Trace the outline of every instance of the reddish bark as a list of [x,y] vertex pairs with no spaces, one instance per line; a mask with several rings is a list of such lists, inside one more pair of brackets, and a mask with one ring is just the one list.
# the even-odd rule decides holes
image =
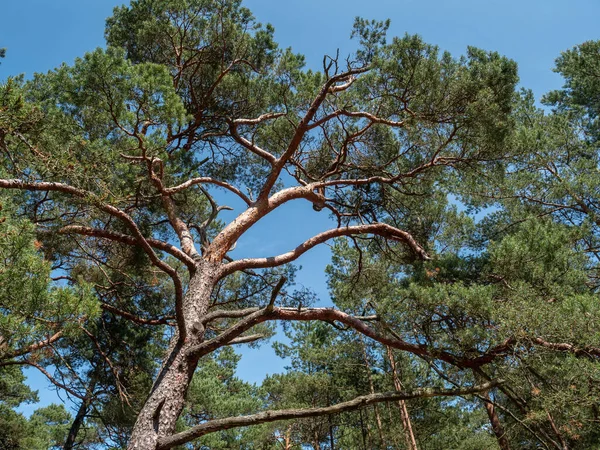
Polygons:
[[[398,403],[404,431],[406,443],[409,450],[418,450],[416,441],[412,427],[412,423],[408,411],[405,400],[401,399]],[[386,346],[388,357],[390,363],[395,390],[401,391],[403,387],[397,371],[397,367],[393,353],[390,347]]]

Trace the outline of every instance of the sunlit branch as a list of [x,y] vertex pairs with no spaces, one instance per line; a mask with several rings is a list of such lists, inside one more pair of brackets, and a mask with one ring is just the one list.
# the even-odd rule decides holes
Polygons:
[[36,351],[46,347],[50,345],[58,340],[63,336],[64,332],[60,330],[48,338],[26,347],[9,352],[5,353],[0,353],[0,359],[5,360],[11,359],[16,357],[25,355]]
[[258,118],[252,119],[236,119],[232,121],[236,125],[256,125],[269,120],[275,119],[283,116],[287,114],[283,112],[277,113],[268,113],[260,115]]
[[253,153],[259,156],[267,161],[273,166],[276,162],[276,157],[270,153],[244,137],[240,135],[237,129],[237,125],[234,120],[230,125],[230,129],[231,135],[235,141]]
[[210,312],[202,317],[202,324],[207,324],[214,320],[225,318],[240,318],[245,317],[260,310],[261,308],[256,307],[252,308],[248,308],[235,310],[218,310]]
[[343,109],[341,109],[326,115],[320,119],[310,124],[308,128],[310,130],[318,127],[335,118],[340,116],[356,118],[363,118],[367,119],[372,123],[382,124],[387,125],[391,127],[403,127],[405,123],[404,121],[395,121],[387,119],[382,118],[364,111],[358,111],[354,112]]
[[389,184],[397,182],[404,179],[413,178],[417,175],[435,166],[447,166],[459,160],[457,158],[441,157],[436,157],[430,161],[417,167],[410,171],[392,176],[383,176],[379,175],[365,178],[359,178],[337,179],[319,181],[311,184],[311,186],[318,187],[345,186],[355,186],[376,183]]
[[261,339],[265,337],[265,335],[261,334],[252,334],[254,335],[241,336],[232,340],[228,342],[228,345],[231,345],[249,343],[254,342]]
[[576,356],[592,356],[600,358],[600,348],[588,346],[578,347],[572,344],[566,343],[559,343],[549,342],[539,337],[531,338],[531,342],[536,345],[556,351],[572,353]]
[[442,350],[433,349],[425,345],[415,344],[405,341],[397,337],[387,336],[379,332],[359,318],[332,308],[294,308],[268,307],[249,314],[216,337],[188,349],[187,353],[196,357],[201,357],[227,344],[253,327],[266,321],[276,320],[293,321],[311,321],[338,322],[382,344],[418,355],[428,356],[439,359],[459,367],[469,367],[473,365],[481,365],[486,363],[488,359],[476,358],[470,359],[457,356]]
[[403,242],[415,253],[424,260],[430,259],[425,251],[414,239],[410,234],[406,232],[386,224],[378,223],[380,224],[373,224],[350,226],[343,228],[332,229],[319,234],[307,240],[293,250],[283,254],[271,257],[242,259],[234,261],[223,266],[222,271],[223,276],[234,272],[240,270],[251,268],[263,268],[279,266],[293,261],[310,249],[331,239],[343,236],[374,234],[390,239]]
[[184,444],[204,435],[228,429],[284,420],[296,419],[341,413],[358,409],[378,403],[442,396],[459,396],[470,395],[489,390],[501,384],[504,380],[494,380],[494,381],[466,388],[453,389],[423,388],[405,392],[397,391],[371,394],[357,397],[349,401],[343,402],[332,406],[317,408],[276,410],[266,411],[251,415],[218,419],[206,422],[187,430],[159,440],[157,450],[165,450]]
[[[143,159],[146,165],[150,181],[155,187],[160,195],[164,210],[169,222],[179,239],[182,251],[193,259],[198,260],[200,256],[195,247],[195,242],[187,224],[182,220],[177,211],[177,207],[172,197],[172,194],[165,192],[165,188],[163,183],[164,171],[163,161],[159,158],[147,156],[144,140],[136,133],[136,137],[139,141],[139,149],[142,153]],[[158,168],[158,175],[155,169],[156,165]]]
[[320,198],[310,186],[293,186],[295,187],[285,188],[268,198],[259,199],[230,223],[214,238],[205,255],[208,260],[215,262],[220,262],[225,259],[228,251],[243,234],[247,230],[258,221],[280,206],[292,200],[302,198],[310,200],[320,200]]
[[211,212],[208,218],[200,225],[192,225],[200,235],[202,254],[205,251],[209,243],[207,231],[212,222],[216,219],[218,215],[221,211],[226,210],[232,211],[234,209],[230,207],[225,205],[218,206],[216,202],[213,197],[205,188],[200,185],[199,188],[203,194],[209,202],[211,206]]

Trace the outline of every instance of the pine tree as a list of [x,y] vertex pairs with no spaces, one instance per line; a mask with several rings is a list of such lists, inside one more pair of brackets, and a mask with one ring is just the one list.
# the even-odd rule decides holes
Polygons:
[[[386,440],[400,442],[407,428],[385,434],[380,403],[412,401],[406,411],[419,411],[424,417],[411,417],[418,448],[481,448],[491,442],[573,446],[592,441],[595,432],[582,424],[597,421],[595,308],[594,266],[589,260],[596,246],[594,203],[597,136],[596,81],[578,72],[576,60],[595,68],[594,44],[586,44],[560,58],[558,68],[567,77],[567,89],[546,99],[557,111],[548,115],[534,108],[531,96],[515,94],[516,64],[498,54],[471,48],[458,59],[412,35],[385,41],[388,23],[357,19],[353,33],[360,49],[345,60],[326,56],[321,73],[303,69],[303,57],[276,46],[271,25],[261,26],[238,0],[138,0],[116,9],[105,30],[108,46],[31,80],[10,79],[0,87],[1,191],[11,212],[2,239],[10,239],[3,269],[2,365],[57,369],[53,381],[79,400],[80,409],[65,438],[73,442],[81,428],[94,427],[94,435],[128,449],[165,449],[183,445],[270,447],[308,441],[314,448],[375,448]],[[234,259],[229,254],[239,239],[259,221],[290,202],[304,202],[332,215],[334,226],[280,255]],[[234,377],[236,358],[227,346],[257,342],[274,334],[276,322],[292,323],[294,344],[281,354],[295,354],[297,367],[255,389]],[[329,272],[336,308],[314,307],[310,292],[293,290],[294,261],[305,252],[336,237],[334,261]],[[246,207],[228,224],[218,218],[231,197]],[[494,207],[494,213],[480,223],[450,200],[455,199],[467,208]],[[54,408],[35,417],[61,430],[66,419]],[[402,365],[401,391],[397,371],[390,371],[393,359]],[[577,325],[567,330],[565,317]]]

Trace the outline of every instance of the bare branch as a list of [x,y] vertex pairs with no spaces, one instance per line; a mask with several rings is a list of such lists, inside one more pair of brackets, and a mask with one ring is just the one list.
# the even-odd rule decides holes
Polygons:
[[175,203],[169,194],[164,193],[161,188],[163,204],[166,213],[169,219],[170,224],[175,231],[179,239],[183,252],[193,259],[197,260],[201,258],[195,246],[195,243],[192,235],[187,225],[179,216],[176,209]]
[[437,157],[428,162],[421,165],[408,172],[403,173],[392,176],[381,176],[379,175],[366,178],[357,178],[335,179],[317,182],[310,184],[315,188],[319,187],[340,186],[355,186],[376,183],[391,184],[407,178],[413,178],[420,173],[425,171],[433,167],[438,166],[450,165],[454,162],[456,162],[456,158],[451,158]]
[[226,182],[218,180],[208,177],[200,177],[191,179],[179,185],[172,187],[164,188],[164,192],[169,194],[173,194],[184,190],[195,185],[204,184],[213,184],[224,188],[235,194],[243,200],[247,205],[251,205],[253,203],[251,199],[242,192],[240,190]]
[[283,111],[278,113],[269,113],[263,114],[257,118],[253,119],[236,119],[232,121],[236,125],[255,125],[264,122],[268,120],[274,119],[287,115]]
[[260,310],[257,306],[253,308],[249,308],[237,310],[219,310],[213,311],[203,316],[201,321],[203,325],[205,325],[210,322],[217,319],[226,318],[240,318],[245,317],[251,314]]
[[8,353],[0,354],[0,359],[5,360],[11,359],[16,357],[25,355],[46,347],[50,345],[58,340],[63,336],[64,332],[60,330],[48,338],[26,347],[9,352]]
[[[94,228],[75,225],[69,225],[59,229],[57,232],[60,234],[68,234],[73,233],[93,237],[97,237],[114,241],[129,245],[137,245],[138,241],[135,237],[120,233]],[[151,247],[152,247],[166,252],[183,262],[193,274],[196,268],[194,260],[174,246],[166,242],[150,238],[145,239]]]
[[230,133],[234,140],[244,147],[267,161],[273,166],[276,162],[276,157],[269,152],[263,149],[254,143],[240,135],[237,129],[237,123],[234,121],[230,123]]
[[[303,309],[274,307],[270,311],[267,307],[248,314],[249,309],[240,311],[245,313],[244,318],[214,338],[189,348],[186,353],[195,357],[201,357],[227,344],[256,325],[271,320],[300,321],[312,321],[316,320],[331,323],[337,321],[376,341],[394,348],[422,356],[427,356],[442,360],[458,367],[480,366],[488,362],[499,354],[500,349],[494,349],[481,357],[470,359],[457,356],[443,350],[434,349],[424,345],[411,343],[403,340],[398,337],[390,337],[383,334],[371,327],[359,318],[332,308],[309,308]],[[372,316],[367,318],[372,321]]]
[[25,359],[26,360],[15,361],[16,364],[24,365],[28,365],[34,367],[38,370],[53,384],[59,388],[64,390],[75,397],[83,400],[85,397],[63,383],[60,382],[47,371],[46,369],[36,362]]
[[[168,220],[179,239],[182,251],[193,259],[196,260],[200,259],[200,255],[196,249],[193,237],[186,223],[180,217],[177,211],[177,207],[171,193],[165,192],[165,188],[163,182],[163,161],[159,158],[146,156],[146,150],[143,144],[143,140],[136,134],[136,136],[139,140],[139,147],[145,160],[149,177],[151,182],[160,194],[164,210],[167,216]],[[159,170],[158,175],[154,169],[156,164]]]
[[345,78],[338,81],[346,81],[341,84],[337,84],[332,85],[328,90],[328,93],[334,93],[341,92],[347,89],[356,81],[356,77],[352,76],[349,76]]
[[160,439],[157,446],[157,450],[166,450],[184,444],[204,435],[228,429],[276,421],[314,417],[325,415],[336,414],[363,408],[369,405],[386,402],[443,396],[457,396],[470,395],[489,390],[501,384],[504,380],[494,380],[494,381],[466,388],[454,389],[423,388],[405,392],[396,391],[371,394],[357,397],[352,400],[327,407],[302,409],[293,409],[266,411],[251,415],[218,419],[203,423],[192,428],[169,437]]
[[237,344],[250,343],[263,338],[266,336],[262,334],[254,334],[252,335],[242,336],[234,339],[228,342],[228,345],[233,345]]
[[225,205],[218,206],[212,195],[203,187],[200,184],[199,188],[203,194],[209,202],[211,206],[211,212],[209,216],[200,226],[196,225],[192,225],[200,235],[201,245],[201,250],[203,254],[208,246],[209,242],[207,231],[212,222],[216,219],[218,215],[221,211],[226,210],[232,211],[234,209]]
[[101,308],[114,314],[122,317],[135,323],[143,325],[172,325],[168,320],[168,318],[152,319],[147,319],[140,317],[134,315],[126,311],[124,311],[106,303],[102,303]]
[[132,405],[129,401],[129,396],[119,377],[119,373],[106,353],[103,351],[101,346],[95,336],[84,327],[80,325],[80,328],[90,339],[96,348],[96,349],[108,366],[112,374],[119,394],[120,400],[130,406]]
[[387,119],[382,118],[370,113],[362,111],[355,111],[357,112],[349,111],[344,109],[340,109],[326,115],[320,119],[310,124],[308,127],[309,130],[316,128],[337,117],[342,116],[356,118],[363,118],[368,119],[371,123],[375,123],[387,125],[391,127],[403,127],[405,123],[404,121],[395,121]]
[[272,291],[269,303],[266,308],[269,312],[273,309],[274,305],[274,303],[281,289],[287,280],[287,277],[283,276],[282,276]]
[[254,224],[269,213],[285,203],[292,200],[301,198],[310,199],[318,199],[313,189],[308,186],[295,186],[279,191],[269,198],[260,199],[255,202],[235,219],[231,222],[216,236],[207,250],[206,255],[206,259],[213,262],[221,262],[226,256],[226,254],[243,233],[249,229]]
[[366,234],[373,234],[403,242],[422,259],[427,260],[430,258],[425,251],[414,239],[410,234],[406,232],[386,224],[378,223],[380,224],[373,224],[350,226],[343,228],[332,229],[319,234],[309,239],[291,251],[283,254],[272,257],[236,260],[223,266],[222,270],[223,276],[234,272],[240,270],[251,268],[262,268],[279,266],[293,261],[310,249],[330,239],[343,236],[348,236]]
[[583,347],[578,347],[574,345],[567,343],[557,343],[549,342],[539,337],[535,338],[531,338],[531,342],[539,346],[553,350],[572,353],[577,356],[591,356],[600,357],[600,348],[596,347],[587,346]]
[[281,156],[275,162],[272,170],[264,184],[258,198],[260,200],[268,197],[280,174],[282,169],[299,147],[307,131],[309,131],[309,125],[328,94],[336,90],[346,89],[351,84],[335,86],[339,82],[347,82],[357,75],[368,71],[370,67],[360,67],[362,68],[351,69],[343,73],[334,76],[328,79],[319,92],[311,104],[305,115],[297,126],[294,134],[290,141],[288,146]]

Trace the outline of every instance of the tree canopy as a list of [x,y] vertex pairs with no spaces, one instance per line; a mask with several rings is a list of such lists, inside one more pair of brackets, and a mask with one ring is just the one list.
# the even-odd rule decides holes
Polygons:
[[[324,56],[322,71],[306,70],[303,56],[277,46],[273,26],[260,24],[239,0],[133,0],[106,21],[106,46],[29,80],[13,76],[0,84],[0,413],[0,443],[4,448],[251,449],[374,449],[589,448],[600,439],[600,353],[598,152],[600,139],[600,42],[587,42],[563,53],[555,64],[566,85],[543,96],[541,109],[530,91],[517,89],[517,63],[499,54],[470,47],[458,58],[415,35],[387,38],[388,22],[356,18],[352,34],[358,49],[349,56]],[[290,242],[287,253],[234,259],[232,251],[241,237],[283,205],[309,203],[317,214],[329,215],[331,228],[300,242]],[[238,377],[236,345],[262,345],[270,337],[277,353],[291,362],[285,373],[270,376],[257,386]],[[297,258],[326,242],[333,248],[327,275],[333,307],[324,307],[310,290],[294,285]],[[14,410],[19,404],[36,399],[21,374],[24,366],[38,369],[78,406],[73,416],[61,404],[39,409],[28,419]],[[222,219],[231,199],[246,206],[231,220]]]

